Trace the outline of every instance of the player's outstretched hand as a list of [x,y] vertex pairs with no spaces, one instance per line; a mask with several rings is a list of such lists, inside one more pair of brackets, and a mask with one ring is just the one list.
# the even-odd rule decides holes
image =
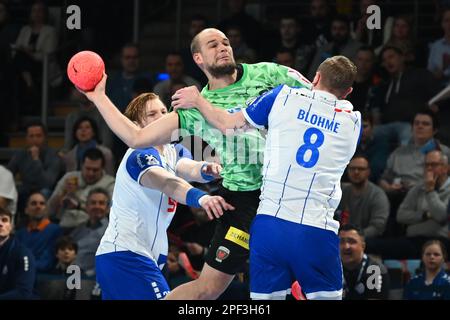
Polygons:
[[195,86],[188,86],[190,87],[185,87],[178,90],[175,93],[172,97],[172,101],[171,105],[175,111],[179,109],[189,109],[194,108],[198,105],[198,101],[201,97],[200,93],[197,87]]
[[206,195],[200,199],[201,204],[200,202],[201,207],[205,210],[209,219],[211,220],[215,218],[220,218],[223,214],[225,209],[226,210],[234,210],[235,208],[229,204],[220,196],[214,196]]
[[94,90],[86,92],[81,90],[78,88],[76,89],[82,93],[91,101],[95,103],[95,99],[101,96],[105,95],[105,92],[107,77],[106,73],[103,73],[103,76],[99,83],[98,83],[94,89]]
[[221,177],[220,173],[222,170],[222,166],[219,164],[212,162],[210,163],[206,163],[206,165],[202,168],[202,172],[206,175],[212,176],[216,179],[222,178]]

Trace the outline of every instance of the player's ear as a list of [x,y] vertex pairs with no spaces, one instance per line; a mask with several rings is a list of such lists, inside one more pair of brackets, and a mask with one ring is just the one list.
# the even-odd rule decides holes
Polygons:
[[318,82],[319,84],[320,78],[321,77],[319,72],[316,72],[316,73],[312,82],[313,86],[317,86]]
[[342,99],[344,99],[353,91],[353,87],[351,87],[347,89],[345,93],[342,97]]
[[193,54],[193,58],[194,62],[198,65],[203,63],[203,60],[201,54],[198,52],[197,52]]

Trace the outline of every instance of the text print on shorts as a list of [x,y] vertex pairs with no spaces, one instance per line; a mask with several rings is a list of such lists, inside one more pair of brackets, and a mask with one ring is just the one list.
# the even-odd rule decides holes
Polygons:
[[249,250],[249,241],[250,235],[244,231],[241,230],[234,227],[230,227],[225,237],[225,239],[237,244],[246,249]]

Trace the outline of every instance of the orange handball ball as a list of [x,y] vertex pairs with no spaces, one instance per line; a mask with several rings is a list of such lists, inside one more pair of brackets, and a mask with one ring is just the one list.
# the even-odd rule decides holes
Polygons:
[[67,67],[67,71],[68,77],[73,84],[80,89],[84,91],[89,91],[93,90],[102,78],[105,70],[105,66],[103,61],[101,57],[96,53],[91,51],[81,51],[74,55],[70,60]]

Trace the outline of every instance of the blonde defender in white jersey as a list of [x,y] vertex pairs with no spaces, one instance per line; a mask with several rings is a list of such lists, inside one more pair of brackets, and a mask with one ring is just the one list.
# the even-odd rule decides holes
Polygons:
[[[167,229],[175,213],[178,202],[194,207],[203,207],[209,218],[220,217],[224,210],[234,209],[221,197],[208,195],[204,192],[192,187],[187,181],[207,182],[220,176],[221,165],[213,163],[192,161],[189,151],[180,145],[170,144],[142,149],[128,149],[118,169],[113,195],[108,227],[97,250],[96,257],[97,280],[102,291],[102,299],[162,299],[170,290],[161,272],[167,258],[168,248]],[[124,114],[131,120],[143,127],[167,114],[167,109],[154,93],[145,93],[132,100]]]
[[338,222],[332,218],[341,198],[340,179],[356,149],[361,132],[361,116],[359,112],[354,112],[351,103],[343,99],[352,91],[352,86],[356,73],[356,66],[344,56],[335,56],[326,60],[320,65],[314,78],[312,91],[302,88],[295,88],[284,85],[275,88],[259,97],[240,112],[231,113],[214,107],[201,97],[195,87],[184,88],[174,93],[172,105],[175,109],[197,107],[209,122],[226,134],[255,127],[268,129],[264,156],[263,183],[258,211],[252,225],[250,236],[250,286],[252,299],[285,299],[294,281],[299,282],[308,299],[342,299],[342,269],[339,255]]

